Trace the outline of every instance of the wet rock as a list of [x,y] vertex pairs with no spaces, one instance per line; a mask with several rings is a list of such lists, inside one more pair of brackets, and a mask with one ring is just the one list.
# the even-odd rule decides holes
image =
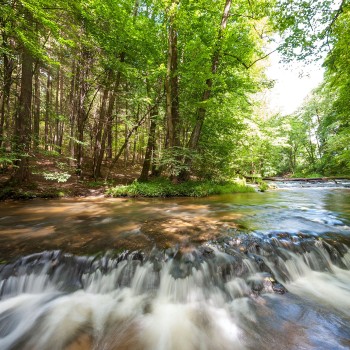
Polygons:
[[248,284],[251,288],[253,292],[258,294],[261,293],[264,288],[264,284],[263,281],[259,280],[253,280],[248,283]]
[[169,248],[165,250],[165,254],[170,258],[173,258],[177,252],[178,250],[178,248],[177,248],[171,247],[173,248]]
[[141,264],[144,260],[144,255],[141,251],[137,251],[135,252],[131,255],[131,259],[134,260],[136,260],[140,262]]
[[268,274],[263,278],[262,282],[263,286],[263,291],[267,293],[273,293],[273,284],[276,282],[273,276],[269,274]]
[[315,242],[314,241],[304,240],[300,242],[300,246],[303,250],[303,251],[308,253],[312,251],[315,245]]
[[201,252],[204,259],[211,259],[215,257],[215,254],[213,249],[207,246],[203,246],[205,247],[200,247],[199,251]]
[[284,294],[288,291],[286,289],[282,284],[278,283],[273,283],[272,286],[273,291],[276,293],[280,294]]
[[282,238],[289,238],[290,237],[289,233],[283,232],[279,232],[278,234],[277,232],[277,237]]
[[187,263],[186,263],[179,261],[174,260],[172,263],[169,273],[171,274],[174,279],[183,279],[191,275],[193,264],[191,261],[187,261]]
[[266,272],[271,273],[271,272],[270,268],[266,265],[263,259],[259,256],[255,254],[250,253],[249,252],[248,257],[254,261],[258,268],[261,272]]

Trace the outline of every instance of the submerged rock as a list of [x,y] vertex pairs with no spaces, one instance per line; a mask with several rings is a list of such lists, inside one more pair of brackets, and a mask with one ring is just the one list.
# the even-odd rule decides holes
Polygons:
[[[131,286],[136,275],[140,269],[150,269],[151,276],[146,284],[147,277],[141,275],[139,283],[143,284],[149,288],[159,288],[160,276],[166,274],[177,280],[191,278],[197,274],[201,275],[205,286],[214,285],[230,294],[227,284],[238,279],[243,280],[252,293],[256,294],[267,293],[274,293],[283,294],[287,291],[283,284],[293,279],[289,266],[292,262],[296,265],[295,269],[300,269],[297,265],[303,261],[311,270],[324,271],[331,271],[330,261],[341,268],[346,268],[347,260],[342,258],[349,252],[348,247],[341,243],[334,243],[330,240],[326,242],[306,235],[296,241],[294,236],[285,234],[274,234],[270,238],[245,235],[237,237],[227,237],[219,241],[208,242],[198,247],[182,246],[178,245],[164,250],[155,248],[149,253],[138,251],[124,251],[116,256],[108,253],[102,256],[90,257],[81,257],[57,251],[38,253],[23,257],[9,264],[0,265],[0,295],[5,295],[13,292],[16,287],[21,284],[23,291],[32,287],[32,281],[25,284],[15,280],[24,278],[29,281],[37,276],[44,280],[47,285],[52,285],[59,290],[66,291],[85,289],[94,278],[100,278],[116,273],[115,288]],[[241,287],[240,295],[246,295],[245,288]]]

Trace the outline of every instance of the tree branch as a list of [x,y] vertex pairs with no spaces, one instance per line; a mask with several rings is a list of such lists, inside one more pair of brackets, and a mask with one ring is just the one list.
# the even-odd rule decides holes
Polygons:
[[274,49],[274,50],[259,58],[252,62],[248,67],[249,68],[250,68],[258,62],[268,57],[272,54],[278,50],[278,48]]
[[249,64],[246,64],[240,57],[226,52],[227,53],[223,53],[227,56],[233,57],[234,58],[240,63],[247,69],[251,68],[253,66],[258,62],[266,58],[279,49],[277,48],[263,56],[256,59],[256,60]]
[[336,10],[335,16],[333,18],[331,22],[328,26],[326,30],[327,33],[330,33],[332,30],[332,28],[339,16],[343,13],[344,7],[346,0],[342,0],[342,1],[338,10]]

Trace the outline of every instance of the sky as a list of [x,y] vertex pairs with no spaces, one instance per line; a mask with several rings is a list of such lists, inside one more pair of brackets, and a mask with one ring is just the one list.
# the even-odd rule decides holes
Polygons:
[[[292,63],[287,66],[280,62],[280,55],[276,52],[270,56],[270,66],[267,70],[267,74],[268,78],[275,80],[275,85],[267,94],[267,98],[271,111],[274,113],[280,112],[284,115],[290,114],[297,110],[309,93],[321,83],[323,76],[323,69],[320,62],[315,63],[311,65],[306,66],[296,63]],[[301,72],[303,76],[299,76]]]

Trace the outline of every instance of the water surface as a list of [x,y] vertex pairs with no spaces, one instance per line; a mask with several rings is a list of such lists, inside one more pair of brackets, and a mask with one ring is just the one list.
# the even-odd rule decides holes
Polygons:
[[197,199],[169,199],[143,200],[121,199],[37,200],[26,202],[9,202],[0,204],[0,285],[0,348],[29,350],[128,349],[189,349],[349,349],[350,344],[350,191],[345,188],[288,187],[277,191],[219,196]]

